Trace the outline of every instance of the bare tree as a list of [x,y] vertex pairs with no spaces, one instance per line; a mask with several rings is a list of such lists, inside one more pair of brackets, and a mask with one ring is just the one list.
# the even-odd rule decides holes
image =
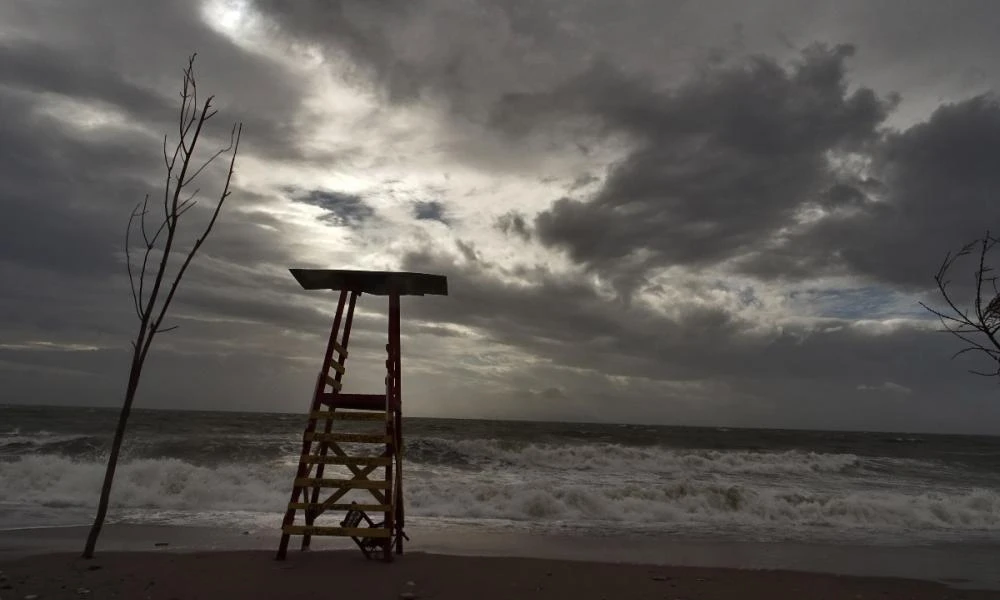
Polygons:
[[[187,268],[211,231],[228,196],[242,129],[242,123],[233,124],[229,145],[211,154],[204,162],[196,163],[194,157],[199,142],[204,135],[204,126],[217,112],[212,105],[214,97],[209,95],[199,107],[198,92],[194,74],[195,55],[191,55],[184,71],[178,125],[179,140],[169,153],[167,135],[163,142],[163,157],[166,173],[161,215],[155,229],[146,223],[151,212],[149,194],[135,207],[128,221],[125,239],[125,252],[134,308],[139,321],[139,329],[132,343],[132,358],[125,395],[110,451],[96,516],[87,539],[83,557],[91,559],[107,512],[112,484],[128,419],[135,397],[146,358],[156,335],[177,327],[163,327],[164,318]],[[167,274],[171,259],[177,251],[179,224],[182,216],[195,206],[198,189],[191,191],[192,183],[210,164],[227,152],[232,153],[222,191],[201,234],[193,243],[171,279]],[[133,239],[139,237],[143,245],[142,260],[134,263],[130,247]]]
[[[938,288],[947,306],[946,312],[932,308],[921,302],[923,307],[938,317],[944,327],[943,331],[951,333],[964,343],[964,347],[955,353],[953,358],[966,353],[976,353],[986,357],[995,367],[988,371],[970,370],[974,374],[990,377],[1000,377],[1000,342],[997,337],[1000,330],[1000,293],[997,276],[993,275],[993,268],[989,266],[989,254],[1000,240],[986,231],[983,237],[967,244],[954,254],[948,252],[935,278]],[[976,261],[972,279],[974,296],[970,308],[960,308],[953,291],[948,288],[951,283],[949,276],[956,262],[967,257]]]

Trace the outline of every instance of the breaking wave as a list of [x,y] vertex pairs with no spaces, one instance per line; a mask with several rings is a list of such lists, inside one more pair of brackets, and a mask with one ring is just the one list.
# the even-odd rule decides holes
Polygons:
[[658,446],[641,447],[607,443],[591,444],[522,444],[491,440],[453,440],[434,438],[414,439],[407,444],[407,458],[418,463],[476,467],[521,468],[585,471],[618,471],[627,470],[644,473],[673,474],[696,471],[729,474],[809,475],[825,473],[850,473],[863,468],[862,459],[852,454],[827,454],[795,451],[775,452],[728,451],[663,448]]
[[[798,531],[811,529],[887,532],[1000,532],[1000,495],[995,488],[947,487],[935,492],[921,486],[887,482],[893,472],[911,468],[936,466],[929,462],[860,458],[854,455],[792,452],[709,451],[601,444],[533,444],[413,437],[407,445],[406,482],[408,514],[417,517],[469,520],[504,520],[540,525],[568,523],[599,528],[611,522],[638,530],[676,531],[688,527],[724,531],[734,528]],[[243,457],[226,462],[144,457],[127,458],[118,468],[111,505],[134,516],[171,512],[192,523],[204,522],[206,514],[230,514],[230,520],[282,514],[296,462],[286,451],[280,458]],[[30,506],[53,510],[88,509],[95,504],[104,470],[102,457],[75,458],[67,455],[31,453],[0,461],[0,510]]]

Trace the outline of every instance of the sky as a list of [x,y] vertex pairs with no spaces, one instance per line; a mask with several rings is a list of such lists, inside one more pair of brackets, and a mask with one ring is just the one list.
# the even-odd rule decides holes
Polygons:
[[[932,279],[943,256],[999,223],[1000,67],[1000,7],[995,2],[726,0],[404,0],[355,1],[183,0],[167,2],[11,0],[0,9],[0,402],[103,406],[121,404],[135,329],[124,250],[125,225],[136,202],[163,190],[162,136],[175,143],[182,67],[193,52],[199,92],[217,96],[204,148],[224,146],[232,123],[244,124],[231,197],[183,282],[166,324],[179,327],[156,338],[139,391],[137,407],[298,412],[307,410],[337,297],[298,289],[289,267],[400,270],[447,275],[450,296],[408,297],[403,300],[403,410],[412,416],[618,422],[721,426],[1000,433],[999,382],[968,373],[983,364],[971,356],[950,359],[959,346],[917,303],[941,304]],[[377,392],[382,388],[386,300],[363,296],[356,317],[344,391]],[[204,172],[199,205],[181,221],[188,240],[205,222],[224,173],[215,167]],[[963,264],[955,278],[966,281],[973,267]]]

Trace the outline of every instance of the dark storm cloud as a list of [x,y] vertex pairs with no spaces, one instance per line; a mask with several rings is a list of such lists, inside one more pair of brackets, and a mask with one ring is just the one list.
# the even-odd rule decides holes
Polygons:
[[[330,56],[349,56],[352,73],[363,73],[365,86],[372,88],[391,104],[419,101],[426,93],[448,104],[451,111],[475,118],[480,117],[483,104],[513,84],[516,88],[546,86],[564,69],[566,60],[580,60],[571,45],[560,45],[570,37],[559,25],[558,18],[564,7],[543,8],[531,2],[485,2],[463,5],[438,4],[423,1],[393,0],[373,3],[353,0],[333,0],[329,2],[254,0],[252,5],[294,39],[305,39],[331,50]],[[508,43],[510,38],[547,41],[531,48]]]
[[[243,118],[248,132],[242,147],[244,153],[295,155],[291,129],[282,126],[296,108],[287,102],[301,86],[274,65],[243,53],[202,22],[198,3],[178,3],[149,10],[112,2],[79,10],[69,6],[44,14],[31,4],[12,6],[13,22],[39,34],[33,37],[9,38],[0,45],[0,108],[4,115],[0,127],[4,142],[0,149],[0,198],[4,206],[4,218],[0,220],[0,256],[43,268],[105,275],[116,271],[129,211],[147,192],[155,197],[162,186],[163,170],[159,135],[175,133],[181,68],[190,50],[177,48],[188,45],[207,51],[195,66],[203,99],[208,93],[224,91],[214,102],[220,113],[211,123],[202,142],[203,149],[225,138],[229,123]],[[68,125],[44,110],[49,106],[62,101],[93,103],[124,127],[87,130]],[[219,174],[211,169],[202,174],[200,185],[219,183]],[[252,93],[239,93],[260,80],[268,80],[267,93],[258,88]],[[129,52],[115,52],[112,46],[94,45],[95,40],[115,41]],[[60,112],[76,110],[77,105],[55,105]]]
[[[576,261],[611,274],[631,269],[634,276],[618,277],[628,286],[641,284],[643,270],[669,265],[708,266],[726,261],[742,272],[764,278],[805,279],[821,274],[858,274],[889,285],[926,289],[945,252],[958,248],[1000,217],[996,196],[1000,179],[994,166],[1000,157],[1000,105],[992,94],[941,106],[927,120],[896,132],[880,129],[895,102],[862,87],[849,92],[845,60],[853,54],[851,47],[813,47],[794,66],[783,68],[769,59],[758,59],[741,68],[716,70],[673,93],[658,94],[610,70],[599,70],[549,95],[510,96],[498,114],[498,122],[519,133],[545,119],[579,111],[596,116],[607,126],[634,136],[637,146],[590,199],[561,198],[536,218],[535,229],[541,242],[567,250]],[[829,215],[812,226],[795,226],[796,212],[811,207],[824,209]],[[867,162],[866,169],[838,169],[828,157]]]
[[[106,273],[114,268],[113,251],[121,247],[128,213],[146,190],[140,177],[154,165],[157,142],[154,138],[132,133],[91,138],[63,126],[57,120],[37,114],[31,96],[17,93],[8,88],[0,88],[0,109],[5,117],[0,122],[0,192],[4,215],[0,222],[0,256],[38,267],[76,272]],[[145,153],[136,148],[145,145],[154,151]]]
[[243,142],[247,152],[276,159],[320,159],[299,147],[301,98],[307,84],[276,62],[247,52],[209,26],[202,17],[205,4],[196,0],[183,0],[155,6],[142,6],[115,0],[105,0],[85,6],[68,5],[50,11],[32,3],[14,4],[12,25],[34,32],[35,36],[8,38],[0,48],[0,80],[6,85],[38,93],[59,94],[68,98],[100,101],[125,112],[127,117],[162,133],[176,130],[176,103],[181,71],[191,53],[198,52],[196,70],[202,98],[225,90],[214,103],[226,121],[241,121],[250,133]]
[[128,82],[119,74],[100,65],[83,63],[74,60],[64,52],[40,42],[4,40],[0,44],[0,80],[6,86],[36,92],[48,92],[83,100],[98,100],[124,109],[134,116],[162,113],[171,109],[166,98],[152,91]]
[[414,204],[413,210],[415,218],[419,220],[430,220],[448,224],[448,221],[445,214],[445,208],[443,204],[437,201],[422,201]]
[[396,0],[374,3],[364,3],[347,0],[334,0],[327,2],[314,2],[310,0],[289,3],[269,0],[254,0],[252,4],[254,8],[275,19],[282,25],[293,31],[295,35],[326,41],[346,50],[359,66],[369,71],[368,75],[377,78],[386,73],[384,84],[392,97],[412,96],[418,84],[405,63],[401,62],[393,51],[389,28],[391,19],[417,14],[420,10],[422,3]]
[[508,96],[498,113],[497,122],[518,130],[578,112],[594,116],[609,129],[629,133],[636,148],[611,171],[603,187],[590,199],[562,198],[535,219],[539,240],[548,245],[566,249],[577,262],[611,272],[623,261],[636,262],[647,268],[676,265],[705,266],[761,249],[804,207],[821,199],[824,205],[853,205],[861,201],[856,182],[830,168],[829,154],[862,151],[877,139],[877,129],[892,105],[866,88],[848,91],[846,60],[854,53],[850,46],[812,46],[795,63],[787,67],[767,58],[754,58],[736,66],[716,69],[674,91],[657,91],[644,82],[625,77],[611,67],[599,67],[549,95]]
[[878,280],[909,287],[928,287],[946,251],[955,251],[1000,221],[1000,171],[995,167],[1000,161],[1000,104],[994,96],[981,96],[939,107],[927,121],[888,136],[874,157],[883,185],[879,202],[864,204],[861,210],[841,218],[825,220],[796,238],[790,246],[790,252],[837,255],[854,271]]

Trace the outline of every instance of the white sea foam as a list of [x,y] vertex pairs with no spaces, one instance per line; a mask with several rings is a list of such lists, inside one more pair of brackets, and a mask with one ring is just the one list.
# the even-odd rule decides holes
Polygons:
[[[611,522],[640,528],[672,530],[692,526],[722,531],[731,528],[802,530],[810,528],[898,533],[910,531],[961,531],[1000,532],[1000,496],[995,489],[947,489],[928,491],[906,486],[876,486],[875,475],[866,475],[856,456],[797,453],[710,452],[596,445],[566,447],[535,445],[516,450],[488,442],[448,442],[477,468],[472,469],[440,461],[410,460],[405,468],[408,515],[469,520],[506,520],[541,523],[573,523],[601,527]],[[112,505],[133,519],[170,513],[174,521],[206,522],[205,515],[281,514],[285,506],[295,467],[284,460],[251,464],[196,465],[176,459],[138,459],[122,462],[117,472]],[[89,508],[95,504],[105,466],[99,461],[79,461],[52,455],[30,455],[0,463],[0,505],[8,507]],[[816,480],[839,476],[838,485],[820,486]],[[17,525],[0,521],[0,528]],[[804,480],[802,474],[818,475]]]
[[974,490],[957,493],[931,493],[913,494],[878,491],[813,492],[687,481],[617,487],[544,482],[535,480],[516,485],[505,483],[440,481],[429,485],[409,484],[408,491],[413,513],[431,516],[462,516],[486,518],[630,522],[646,526],[687,524],[714,525],[807,526],[860,528],[877,530],[936,529],[983,529],[1000,531],[1000,495],[991,490]]
[[[268,465],[226,465],[214,467],[199,466],[175,459],[139,459],[120,463],[117,469],[112,496],[112,506],[135,508],[181,509],[194,511],[215,509],[270,510],[280,509],[283,500],[287,502],[290,471],[272,468]],[[95,506],[106,466],[101,461],[76,461],[65,457],[49,455],[31,455],[8,462],[0,462],[0,503],[64,507]]]

